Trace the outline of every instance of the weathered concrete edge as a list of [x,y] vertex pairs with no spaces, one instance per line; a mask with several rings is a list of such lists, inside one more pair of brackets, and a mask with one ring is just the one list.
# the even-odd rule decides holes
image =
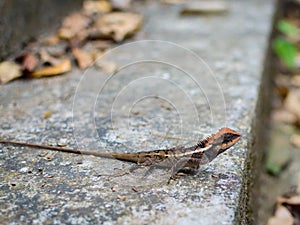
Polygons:
[[16,53],[22,49],[22,45],[31,39],[58,27],[60,22],[61,18],[74,10],[79,9],[81,6],[82,0],[68,0],[61,4],[61,1],[57,0],[27,1],[19,0],[4,0],[0,5],[0,34],[1,32],[0,41],[0,61]]
[[247,157],[245,163],[244,173],[241,193],[240,197],[238,210],[236,213],[235,224],[242,225],[257,224],[258,215],[257,211],[259,208],[259,201],[258,201],[260,186],[259,179],[261,171],[264,169],[264,157],[266,150],[269,134],[268,129],[270,121],[271,104],[270,100],[272,95],[272,74],[274,74],[274,67],[272,64],[272,38],[274,37],[275,29],[275,24],[279,16],[279,0],[277,0],[273,16],[268,39],[268,44],[266,49],[261,74],[261,80],[254,114],[251,124],[251,130],[247,147],[248,151]]

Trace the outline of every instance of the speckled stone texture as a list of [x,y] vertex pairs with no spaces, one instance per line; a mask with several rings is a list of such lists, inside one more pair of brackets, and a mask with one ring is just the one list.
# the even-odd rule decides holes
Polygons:
[[[255,176],[250,176],[261,155],[258,151],[261,137],[258,132],[264,121],[263,108],[267,107],[264,97],[266,91],[263,77],[275,4],[272,0],[228,1],[229,10],[226,14],[199,16],[180,15],[180,6],[163,5],[156,1],[135,2],[134,10],[144,15],[144,26],[135,38],[139,40],[150,39],[169,41],[165,42],[144,42],[132,43],[113,50],[101,60],[115,62],[120,70],[112,77],[95,67],[85,71],[76,70],[68,74],[47,79],[19,80],[0,86],[0,116],[1,138],[47,144],[66,144],[70,147],[101,151],[139,151],[164,148],[180,145],[193,145],[200,138],[226,125],[242,133],[243,137],[240,142],[209,164],[202,167],[198,173],[181,177],[168,183],[169,171],[155,168],[149,172],[146,167],[119,178],[99,176],[104,173],[115,173],[116,169],[128,168],[132,164],[115,160],[21,147],[0,145],[0,216],[2,224],[190,224],[217,225],[222,224],[249,224],[254,219],[252,210],[251,189],[255,181]],[[50,118],[44,118],[44,112],[51,113]],[[186,49],[198,54],[200,59]]]

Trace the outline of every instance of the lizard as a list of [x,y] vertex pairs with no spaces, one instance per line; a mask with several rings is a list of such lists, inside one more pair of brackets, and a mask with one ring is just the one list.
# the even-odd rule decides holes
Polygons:
[[121,176],[138,168],[141,166],[156,166],[170,168],[173,177],[178,171],[182,169],[197,170],[200,166],[208,163],[231,147],[240,140],[241,134],[229,128],[225,127],[220,129],[217,133],[211,135],[199,141],[197,144],[190,147],[179,146],[168,149],[163,149],[130,153],[108,152],[99,152],[87,150],[80,150],[71,148],[30,143],[16,141],[2,140],[0,138],[0,144],[17,145],[50,150],[77,154],[98,156],[99,157],[109,158],[136,163],[136,165],[129,169],[129,171],[116,174],[109,174],[105,176]]

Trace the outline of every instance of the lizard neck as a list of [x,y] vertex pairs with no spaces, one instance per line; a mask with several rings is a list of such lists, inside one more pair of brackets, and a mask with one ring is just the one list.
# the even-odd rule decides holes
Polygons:
[[[214,144],[204,152],[205,157],[207,158],[208,162],[210,162],[214,159],[220,154],[221,150],[221,145],[215,144]],[[224,149],[223,152],[225,151]]]

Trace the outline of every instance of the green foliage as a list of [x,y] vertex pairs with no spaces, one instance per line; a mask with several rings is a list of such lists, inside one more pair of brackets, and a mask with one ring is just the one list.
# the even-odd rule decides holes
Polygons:
[[283,64],[289,69],[295,69],[296,67],[296,56],[298,52],[298,51],[297,47],[295,43],[300,40],[300,30],[298,27],[291,23],[286,20],[280,20],[277,24],[277,28],[282,34],[282,36],[280,36],[274,39],[273,44],[273,48],[275,52]]
[[294,25],[291,23],[285,20],[280,20],[277,25],[277,28],[280,32],[289,37],[293,37],[298,36],[300,32],[299,33],[299,28]]
[[284,64],[286,66],[290,69],[292,69],[296,67],[295,60],[297,53],[297,49],[295,45],[295,44],[290,41],[286,40],[286,39],[281,37],[277,37],[273,42],[273,48],[275,52],[280,59]]
[[267,162],[266,165],[266,169],[268,173],[274,176],[278,176],[282,170],[282,168],[281,167],[277,165],[272,163],[273,162]]

